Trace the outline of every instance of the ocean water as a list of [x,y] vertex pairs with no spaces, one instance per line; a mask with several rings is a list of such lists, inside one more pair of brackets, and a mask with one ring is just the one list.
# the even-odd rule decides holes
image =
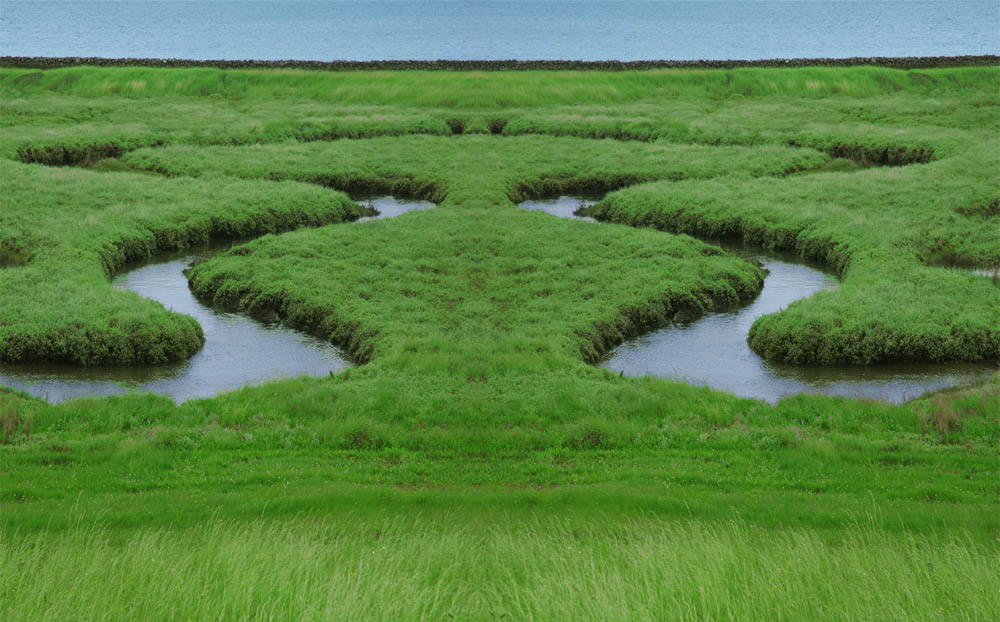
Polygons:
[[134,57],[280,60],[467,59],[670,60],[994,54],[1000,50],[1000,1],[976,1],[674,1],[670,0],[452,1],[156,1],[144,0],[59,2],[0,0],[0,55]]

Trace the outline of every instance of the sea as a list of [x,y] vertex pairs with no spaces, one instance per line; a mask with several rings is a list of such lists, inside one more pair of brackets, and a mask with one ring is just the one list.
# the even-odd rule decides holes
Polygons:
[[612,0],[498,1],[494,0],[196,1],[42,1],[0,0],[0,56],[81,56],[243,60],[499,60],[696,60],[993,54],[1000,52],[1000,1],[734,1]]

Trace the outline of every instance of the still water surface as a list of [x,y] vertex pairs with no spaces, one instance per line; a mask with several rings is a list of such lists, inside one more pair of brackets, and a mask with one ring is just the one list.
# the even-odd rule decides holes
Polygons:
[[372,196],[359,198],[352,197],[358,204],[369,206],[378,211],[377,215],[361,218],[355,222],[360,223],[382,219],[393,218],[411,211],[421,211],[433,208],[435,204],[429,201],[412,199],[398,199],[392,196]]
[[[794,301],[837,286],[836,278],[790,255],[727,244],[727,249],[764,266],[769,271],[761,294],[749,304],[731,312],[710,314],[690,323],[679,323],[630,341],[613,350],[602,366],[630,376],[648,375],[679,380],[771,402],[799,393],[819,393],[900,403],[932,390],[983,380],[996,370],[996,365],[924,365],[813,367],[778,364],[765,361],[750,350],[745,340],[750,326],[757,317],[783,309]],[[112,285],[158,301],[170,309],[193,316],[204,329],[206,346],[189,361],[165,365],[129,367],[82,367],[51,365],[7,365],[0,368],[0,382],[53,402],[86,395],[110,395],[135,390],[166,394],[177,401],[210,396],[251,384],[300,375],[322,376],[351,365],[332,344],[279,324],[266,324],[236,313],[220,312],[198,302],[191,294],[183,271],[193,262],[203,260],[229,247],[217,245],[170,256],[160,256],[117,277]],[[519,207],[574,219],[579,208],[593,203],[594,198],[564,196],[557,199],[522,202]],[[381,212],[373,218],[386,218],[434,206],[427,201],[401,201],[391,197],[375,197],[367,201]]]
[[601,198],[599,197],[565,196],[554,199],[525,201],[518,204],[518,208],[534,211],[542,211],[561,218],[570,218],[582,221],[596,223],[594,218],[576,215],[579,209],[593,205]]
[[566,60],[737,59],[994,54],[1000,49],[1000,4],[994,0],[881,1],[755,0],[682,1],[664,0],[513,0],[470,0],[252,1],[248,0],[168,1],[128,0],[109,1],[40,1],[0,0],[0,55],[138,57],[202,59],[321,60],[434,59],[561,59]]
[[[689,323],[678,323],[627,342],[609,353],[602,366],[617,373],[635,377],[648,375],[687,382],[773,403],[784,397],[801,393],[814,393],[900,403],[934,390],[984,380],[999,369],[996,364],[980,365],[957,364],[939,365],[924,364],[820,367],[783,364],[765,361],[750,349],[746,341],[750,326],[761,315],[780,311],[796,300],[837,288],[838,280],[819,265],[804,261],[791,254],[762,250],[726,242],[724,248],[764,267],[768,271],[761,294],[750,303],[731,312],[710,314]],[[554,200],[523,202],[518,207],[543,211],[563,218],[577,218],[575,211],[592,200],[564,196]]]
[[[205,337],[205,346],[189,360],[177,363],[128,367],[118,366],[83,367],[51,364],[7,365],[0,367],[0,384],[11,386],[52,402],[89,395],[112,395],[133,391],[152,392],[167,395],[179,402],[194,398],[210,397],[223,392],[276,379],[303,375],[323,376],[352,365],[333,344],[277,323],[262,323],[242,314],[219,311],[201,303],[190,292],[184,270],[194,262],[204,260],[229,248],[228,244],[163,255],[137,265],[114,279],[112,284],[115,289],[131,291],[159,302],[169,309],[194,317],[202,327]],[[434,204],[424,201],[397,200],[392,196],[359,200],[374,207],[381,213],[365,220],[394,217],[409,211],[428,209]]]
[[190,253],[161,256],[114,279],[112,285],[116,290],[127,290],[157,301],[170,310],[194,317],[202,327],[205,337],[205,346],[189,360],[177,363],[128,367],[118,366],[83,367],[45,364],[7,365],[0,367],[0,383],[17,388],[52,402],[88,395],[113,395],[132,391],[151,392],[167,395],[179,402],[194,398],[210,397],[222,392],[275,379],[303,375],[319,376],[338,371],[350,365],[334,345],[279,324],[262,323],[241,314],[218,311],[196,300],[191,293],[183,271],[195,261],[202,260],[222,251],[225,247],[215,247]]

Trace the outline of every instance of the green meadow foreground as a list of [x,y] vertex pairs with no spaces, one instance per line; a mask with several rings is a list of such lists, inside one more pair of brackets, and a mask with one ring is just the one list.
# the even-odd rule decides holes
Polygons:
[[[284,380],[178,405],[163,396],[131,394],[53,404],[0,388],[0,615],[15,619],[873,619],[1000,618],[1000,460],[1000,374],[980,386],[950,389],[900,405],[799,395],[773,405],[666,380],[618,377],[595,365],[613,346],[671,322],[752,301],[763,285],[763,270],[698,239],[731,238],[821,261],[842,279],[840,285],[757,320],[748,336],[750,348],[768,360],[806,365],[1000,361],[1000,287],[995,279],[952,268],[1000,268],[1000,68],[990,67],[903,71],[873,67],[609,72],[335,72],[81,67],[49,70],[0,69],[0,363],[153,364],[187,359],[205,343],[198,322],[133,293],[112,290],[109,279],[130,261],[219,239],[254,239],[194,267],[187,275],[194,294],[219,306],[290,324],[341,346],[360,366],[328,377]],[[515,209],[517,201],[570,193],[608,193],[590,212],[601,226]],[[379,193],[433,200],[437,208],[353,226],[366,211],[349,197]]]

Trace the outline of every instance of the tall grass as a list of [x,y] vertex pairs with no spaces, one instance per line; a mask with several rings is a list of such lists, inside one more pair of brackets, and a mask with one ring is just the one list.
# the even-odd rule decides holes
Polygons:
[[11,620],[195,620],[450,620],[915,620],[948,619],[993,620],[1000,616],[995,547],[977,545],[958,537],[929,538],[856,525],[833,535],[804,529],[761,530],[737,521],[713,523],[662,520],[640,516],[629,519],[505,516],[471,523],[460,513],[430,515],[418,512],[389,518],[233,522],[215,518],[197,529],[144,529],[123,533],[87,525],[57,534],[4,537],[0,550],[0,614]]
[[[203,292],[251,311],[276,307],[294,321],[336,318],[372,362],[333,377],[289,379],[180,405],[152,394],[89,398],[53,406],[0,387],[0,619],[103,619],[994,619],[1000,616],[996,586],[996,436],[1000,374],[986,384],[900,406],[802,395],[773,406],[671,381],[619,377],[584,363],[628,334],[670,321],[674,304],[704,309],[753,294],[761,276],[756,268],[684,236],[556,219],[515,209],[511,203],[538,194],[622,188],[597,208],[610,221],[691,233],[735,236],[822,259],[845,278],[838,291],[791,307],[765,323],[775,341],[834,346],[850,327],[865,330],[860,362],[960,336],[979,349],[955,348],[957,358],[996,353],[999,291],[989,280],[931,266],[946,261],[997,263],[997,69],[843,69],[522,73],[361,73],[196,69],[75,68],[44,72],[2,70],[0,254],[0,354],[16,361],[18,342],[56,360],[154,360],[157,330],[174,336],[197,326],[147,300],[109,290],[108,275],[130,258],[207,241],[352,220],[358,209],[339,189],[413,193],[440,201],[436,209],[357,226],[345,224],[267,237],[202,265],[189,275]],[[831,169],[831,156],[907,168]],[[75,523],[74,507],[101,512],[102,525]],[[92,170],[26,164],[79,165],[118,156]],[[872,507],[882,520],[844,527]]]
[[2,92],[28,94],[50,91],[87,97],[117,96],[142,98],[170,96],[217,96],[230,99],[253,98],[313,99],[341,104],[392,104],[478,108],[594,103],[607,104],[682,97],[723,98],[736,96],[861,97],[907,92],[929,95],[998,88],[1000,75],[995,67],[971,67],[913,70],[867,67],[746,68],[725,70],[685,70],[663,69],[622,72],[583,71],[465,72],[411,71],[325,72],[286,69],[228,70],[212,68],[74,67],[49,70],[0,69]]
[[0,159],[0,173],[4,178],[4,205],[0,219],[0,242],[9,247],[30,249],[19,254],[27,259],[5,268],[0,284],[0,360],[51,360],[81,364],[154,363],[191,357],[205,342],[200,328],[192,318],[167,312],[161,305],[134,295],[111,293],[107,277],[127,262],[147,257],[158,250],[180,249],[207,243],[210,239],[250,237],[289,229],[355,220],[362,210],[343,194],[301,184],[256,183],[249,186],[236,180],[197,183],[126,174],[99,174],[79,169],[68,170],[18,164]]
[[[866,364],[900,361],[979,361],[1000,359],[1000,336],[995,319],[1000,303],[1000,292],[989,280],[920,265],[943,253],[974,263],[1000,263],[1000,237],[980,214],[996,193],[995,166],[1000,157],[986,145],[970,144],[966,149],[979,166],[970,169],[967,158],[951,157],[923,165],[788,177],[779,174],[820,166],[826,158],[810,149],[716,147],[533,136],[408,137],[237,147],[172,146],[134,151],[125,157],[132,165],[173,175],[292,179],[345,188],[367,179],[394,177],[440,187],[444,207],[486,208],[489,213],[475,219],[475,232],[456,233],[468,218],[446,222],[451,210],[441,209],[401,223],[390,223],[372,248],[382,258],[398,256],[391,241],[405,238],[413,243],[398,250],[415,254],[395,261],[396,266],[430,264],[450,275],[464,275],[460,267],[444,268],[475,236],[499,258],[489,262],[490,279],[465,294],[460,284],[446,286],[454,299],[507,299],[511,308],[531,309],[539,291],[554,303],[561,290],[586,296],[589,284],[562,288],[563,263],[588,264],[587,282],[600,283],[600,265],[613,266],[621,280],[651,264],[652,254],[622,255],[626,239],[640,240],[634,231],[611,247],[617,263],[602,263],[603,249],[583,250],[573,239],[578,232],[603,245],[623,231],[615,228],[573,230],[567,223],[507,214],[493,206],[535,194],[559,194],[571,188],[624,189],[609,195],[593,210],[598,219],[714,238],[741,237],[751,244],[794,250],[822,261],[845,277],[843,287],[792,305],[788,311],[759,321],[750,335],[752,347],[765,358],[797,363]],[[340,230],[314,230],[247,246],[238,258],[216,259],[194,271],[191,282],[199,294],[247,309],[261,299],[317,310],[349,309],[357,304],[354,285],[336,301],[332,292],[351,277],[344,277],[321,295],[311,291],[318,276],[362,257]],[[570,328],[572,335],[588,330],[591,343],[582,345],[583,358],[591,362],[634,330]],[[405,276],[364,276],[380,306],[393,299],[396,282],[420,283],[421,272]],[[515,293],[532,279],[502,264],[510,257],[545,268],[526,301]],[[302,262],[285,245],[306,242],[324,247],[325,258]],[[543,258],[544,243],[535,236],[544,228],[562,238],[557,258]],[[509,325],[525,337],[539,318]],[[585,301],[568,300],[557,305],[560,318],[571,305],[582,311]],[[392,329],[382,320],[379,334],[414,334],[422,331]],[[431,287],[406,303],[441,298]],[[634,306],[638,310],[657,293],[644,291]],[[666,284],[677,271],[642,280]],[[622,297],[616,293],[600,301],[603,309]],[[434,240],[433,248],[416,250],[420,240]],[[458,247],[434,258],[453,238]],[[600,318],[597,323],[618,324],[618,319]],[[351,314],[364,323],[362,311]],[[515,275],[512,285],[502,275]]]

